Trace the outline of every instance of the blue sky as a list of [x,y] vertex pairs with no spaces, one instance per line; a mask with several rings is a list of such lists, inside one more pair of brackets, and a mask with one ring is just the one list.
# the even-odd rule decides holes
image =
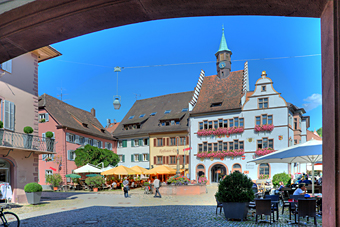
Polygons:
[[[105,127],[107,119],[120,121],[132,106],[136,99],[143,99],[161,95],[193,90],[196,85],[201,68],[205,71],[207,76],[216,74],[215,55],[220,43],[223,25],[228,46],[232,53],[232,71],[241,70],[246,59],[261,59],[259,60],[249,60],[250,90],[254,90],[254,85],[264,69],[274,83],[274,88],[288,101],[307,110],[306,115],[311,116],[311,125],[310,130],[318,129],[322,124],[321,89],[321,49],[320,20],[312,18],[295,18],[259,16],[223,16],[219,17],[201,17],[160,20],[141,23],[109,29],[75,38],[51,45],[62,53],[60,57],[41,63],[39,69],[39,95],[46,93],[55,97],[60,93],[60,87],[65,89],[63,98],[67,103],[88,111],[92,108],[96,108],[96,116]],[[122,105],[120,110],[114,110],[112,103],[114,94],[116,96],[117,74],[112,70],[116,66],[126,67],[119,73],[118,92],[122,99]],[[170,65],[175,64],[170,66],[144,67],[139,66]],[[198,62],[208,62],[196,64],[177,64],[180,63],[196,63]]]

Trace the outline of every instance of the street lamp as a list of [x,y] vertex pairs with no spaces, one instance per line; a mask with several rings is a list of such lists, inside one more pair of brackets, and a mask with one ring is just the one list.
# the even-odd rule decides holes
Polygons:
[[118,73],[119,71],[120,73],[122,68],[117,66],[117,67],[114,68],[114,72],[117,72],[117,95],[113,97],[115,98],[114,99],[113,103],[114,109],[119,110],[121,106],[121,96],[118,95]]

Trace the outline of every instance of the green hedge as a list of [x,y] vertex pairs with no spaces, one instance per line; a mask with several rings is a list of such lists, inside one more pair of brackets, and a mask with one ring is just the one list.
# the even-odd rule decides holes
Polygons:
[[45,134],[46,137],[48,138],[52,138],[53,136],[53,132],[49,131],[48,130]]
[[0,128],[3,128],[3,123],[4,122],[0,121]]
[[24,191],[28,193],[33,192],[41,192],[42,190],[42,186],[40,184],[33,182],[31,183],[29,183],[25,185],[24,190]]
[[34,132],[32,131],[34,131],[32,127],[28,126],[27,126],[25,127],[24,127],[23,131],[25,132],[23,133],[30,134]]

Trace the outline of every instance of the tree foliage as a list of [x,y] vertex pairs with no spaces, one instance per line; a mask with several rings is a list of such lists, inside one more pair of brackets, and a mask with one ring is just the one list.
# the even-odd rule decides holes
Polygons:
[[98,187],[102,186],[105,182],[105,181],[102,176],[93,176],[95,177],[90,177],[86,178],[85,182],[86,184],[94,187]]
[[87,164],[89,163],[95,165],[97,165],[102,162],[104,163],[104,167],[107,167],[109,164],[113,166],[116,166],[120,160],[118,155],[107,149],[101,149],[88,144],[83,147],[79,148],[75,151],[76,156],[75,160],[75,164],[78,166],[82,166]]
[[317,132],[320,137],[322,137],[322,127],[318,129]]
[[291,179],[291,175],[284,172],[283,173],[279,173],[274,175],[273,178],[272,182],[274,186],[278,186],[280,181],[282,181],[284,185],[290,184]]
[[54,187],[59,187],[62,183],[62,181],[63,183],[62,178],[60,174],[55,174],[51,175],[45,175],[46,183],[48,183],[50,184]]
[[253,200],[254,198],[254,193],[252,189],[253,183],[251,179],[246,175],[242,173],[236,171],[226,176],[225,179],[221,180],[219,184],[217,193],[215,194],[216,198],[219,202],[249,202]]

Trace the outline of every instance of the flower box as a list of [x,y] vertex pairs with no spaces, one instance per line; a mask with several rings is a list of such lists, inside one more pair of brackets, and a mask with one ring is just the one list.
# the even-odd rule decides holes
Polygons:
[[270,148],[262,148],[264,149],[259,149],[255,151],[255,153],[257,156],[261,156],[269,154],[275,151],[274,149]]
[[240,150],[221,151],[213,152],[201,152],[197,154],[197,158],[204,159],[204,158],[208,158],[212,159],[217,158],[222,159],[226,157],[235,157],[244,155],[244,153],[245,153],[243,149],[238,149]]
[[266,131],[270,132],[273,131],[274,127],[274,125],[270,124],[266,124],[264,125],[256,125],[255,127],[255,131],[257,132]]
[[198,136],[201,137],[216,136],[214,137],[228,136],[232,134],[236,134],[245,132],[243,127],[232,127],[230,128],[223,128],[211,129],[207,129],[199,130],[197,133]]

